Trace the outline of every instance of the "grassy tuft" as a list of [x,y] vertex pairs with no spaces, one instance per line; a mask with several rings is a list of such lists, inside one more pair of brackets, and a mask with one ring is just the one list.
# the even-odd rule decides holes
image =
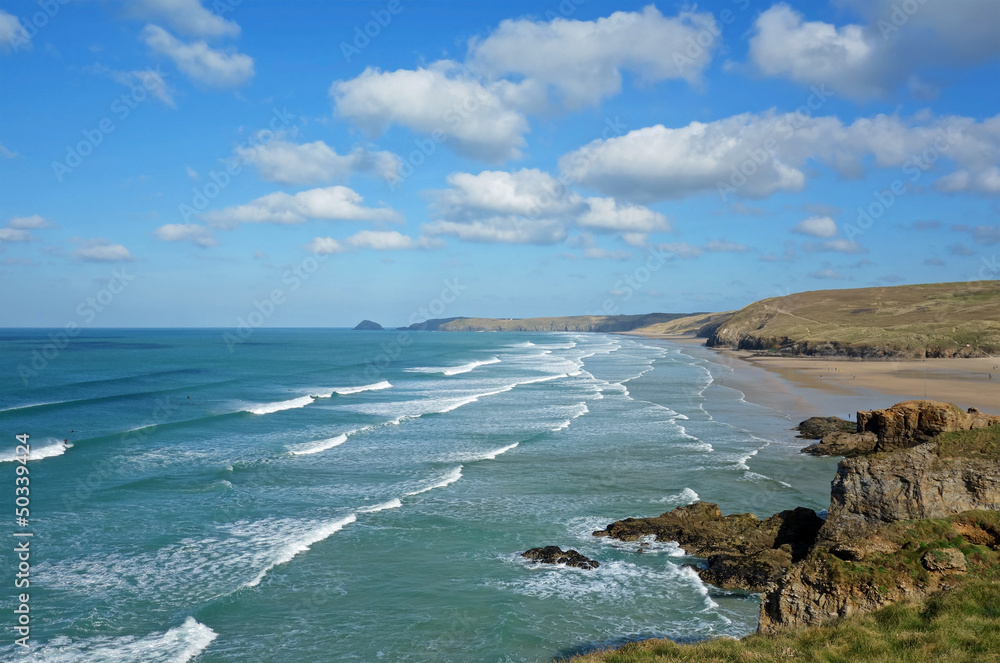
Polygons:
[[575,663],[663,663],[670,662],[713,663],[774,662],[793,661],[805,663],[936,663],[940,661],[962,661],[975,662],[1000,660],[1000,583],[986,580],[974,580],[953,591],[936,596],[923,604],[907,603],[894,604],[872,614],[841,619],[826,626],[807,628],[769,636],[752,635],[739,640],[721,638],[693,644],[680,644],[667,640],[655,640],[633,643],[615,651],[599,652],[570,659]]

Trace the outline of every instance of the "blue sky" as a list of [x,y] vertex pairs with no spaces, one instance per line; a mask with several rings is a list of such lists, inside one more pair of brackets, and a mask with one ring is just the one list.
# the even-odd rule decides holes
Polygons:
[[0,326],[234,326],[252,314],[266,326],[351,326],[363,317],[398,326],[427,314],[507,317],[732,309],[761,298],[804,290],[1000,278],[1000,93],[1000,5],[992,0],[832,0],[826,3],[729,0],[691,4],[564,0],[560,2],[272,2],[264,0],[38,0],[0,3]]

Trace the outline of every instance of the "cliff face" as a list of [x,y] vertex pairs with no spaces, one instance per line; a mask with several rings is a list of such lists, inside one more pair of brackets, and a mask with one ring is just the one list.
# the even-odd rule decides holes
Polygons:
[[827,519],[819,535],[819,540],[846,541],[871,534],[887,524],[904,520],[944,517],[970,510],[1000,510],[1000,459],[941,458],[932,443],[882,456],[858,457],[841,461],[832,485],[831,502]]

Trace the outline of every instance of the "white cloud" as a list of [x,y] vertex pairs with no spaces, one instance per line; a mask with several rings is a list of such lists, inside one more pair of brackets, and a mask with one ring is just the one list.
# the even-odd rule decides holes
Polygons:
[[199,37],[214,37],[235,36],[240,33],[239,25],[216,14],[205,8],[199,0],[126,0],[123,4],[132,15],[147,20],[167,22],[175,31]]
[[377,231],[363,230],[342,241],[327,237],[316,237],[306,248],[311,252],[317,254],[334,254],[356,249],[363,248],[380,251],[406,250],[433,248],[443,245],[440,241],[424,237],[415,239],[395,231]]
[[749,50],[750,60],[763,75],[784,77],[804,85],[829,85],[836,93],[857,99],[885,97],[904,85],[914,94],[926,96],[935,92],[934,88],[919,76],[924,69],[937,69],[982,63],[995,57],[1000,51],[996,35],[1000,29],[1000,13],[994,0],[969,0],[951,3],[921,2],[914,12],[903,11],[898,0],[840,0],[842,4],[852,5],[866,17],[868,24],[847,24],[839,27],[820,21],[806,21],[801,14],[783,3],[776,4],[760,14],[756,20]]
[[[917,172],[944,165],[946,156],[972,175],[945,177],[938,188],[989,192],[994,180],[992,173],[1000,159],[1000,115],[978,122],[972,118],[952,116],[935,117],[926,112],[911,118],[880,114],[845,125],[836,117],[805,118],[769,112],[760,114],[746,113],[707,123],[695,122],[675,130],[660,125],[634,130],[622,136],[596,141],[563,156],[559,165],[566,177],[609,195],[642,202],[681,198],[712,190],[728,200],[729,195],[760,199],[780,191],[799,191],[806,185],[806,164],[811,160],[827,164],[846,177],[862,177],[867,156],[879,167],[908,169]],[[924,161],[926,153],[935,156],[931,162]]]
[[837,236],[839,231],[835,222],[830,216],[817,216],[808,218],[800,222],[793,228],[793,232],[820,238],[831,238]]
[[7,224],[9,228],[22,229],[40,229],[53,227],[51,223],[40,215],[34,215],[25,217],[12,217]]
[[254,75],[254,63],[252,58],[231,48],[224,51],[211,48],[203,41],[187,43],[181,41],[159,26],[147,25],[140,36],[150,49],[173,60],[177,67],[194,81],[210,87],[222,88],[239,86]]
[[623,72],[635,73],[640,80],[651,82],[681,78],[693,83],[698,81],[711,60],[715,39],[706,48],[690,49],[691,42],[697,44],[700,33],[717,34],[717,26],[711,13],[682,12],[676,17],[665,18],[654,5],[649,5],[640,12],[615,12],[609,16],[590,21],[583,21],[555,18],[550,21],[536,21],[528,19],[504,20],[486,39],[470,41],[468,63],[471,69],[488,77],[515,75],[528,83],[533,91],[553,90],[561,104],[571,108],[597,104],[601,99],[621,92]]
[[951,193],[966,191],[987,194],[1000,194],[1000,168],[993,166],[988,167],[977,173],[971,173],[964,168],[939,178],[935,184],[936,188],[942,192]]
[[313,184],[345,179],[354,172],[369,172],[390,181],[396,179],[401,162],[399,157],[389,151],[372,151],[359,147],[344,155],[339,154],[322,141],[302,144],[295,144],[279,137],[266,143],[251,147],[238,147],[235,151],[240,160],[255,165],[262,179],[285,184]]
[[5,11],[0,10],[0,50],[7,53],[14,52],[23,48],[31,48],[31,43],[30,37],[25,30],[17,17]]
[[496,216],[469,222],[436,221],[423,226],[424,232],[430,235],[451,235],[468,242],[523,244],[554,244],[566,238],[567,230],[564,223],[548,219],[536,219],[528,220],[523,217],[509,216]]
[[232,229],[243,223],[299,224],[311,219],[387,222],[401,221],[399,214],[387,207],[371,208],[362,206],[363,197],[351,189],[340,185],[323,188],[310,189],[293,195],[282,192],[276,192],[256,199],[246,204],[202,213],[202,217],[210,226],[226,229]]
[[426,68],[388,72],[369,67],[356,78],[333,83],[330,90],[338,115],[349,119],[369,134],[376,137],[393,124],[404,126],[419,133],[435,135],[460,154],[493,162],[520,157],[528,124],[524,115],[506,106],[497,93],[496,86],[487,86],[465,72],[453,62],[441,61]]
[[537,169],[523,169],[514,172],[498,171],[483,171],[478,174],[464,173],[453,173],[446,178],[450,188],[436,194],[434,206],[438,213],[450,217],[472,217],[489,214],[531,216],[546,215],[562,215],[583,211],[584,205],[581,197],[569,191],[564,185],[547,173]]
[[11,228],[0,228],[0,242],[21,242],[32,241],[36,239],[28,230]]
[[645,207],[629,204],[619,204],[612,198],[602,198],[593,197],[585,199],[590,208],[577,218],[577,222],[581,227],[611,231],[633,233],[667,232],[671,230],[671,225],[665,215]]
[[4,146],[5,145],[0,144],[0,158],[10,159],[18,157],[19,155],[18,153],[11,150]]
[[112,244],[109,240],[103,239],[94,239],[85,241],[82,246],[74,251],[73,255],[81,260],[89,262],[123,262],[132,261],[133,257],[125,246],[118,244]]
[[188,241],[198,246],[205,247],[213,246],[218,243],[209,229],[202,225],[201,224],[167,224],[157,228],[154,232],[155,236],[164,241]]
[[450,188],[436,192],[431,209],[438,221],[425,227],[427,233],[453,235],[468,241],[551,244],[566,238],[570,226],[599,231],[630,234],[634,242],[639,240],[638,234],[670,230],[670,223],[664,215],[641,206],[617,203],[613,198],[584,198],[547,173],[536,169],[522,169],[514,172],[498,171],[483,171],[478,174],[454,173],[446,178]]
[[744,252],[748,251],[748,247],[742,243],[738,243],[722,239],[709,241],[705,246],[705,250],[712,252]]

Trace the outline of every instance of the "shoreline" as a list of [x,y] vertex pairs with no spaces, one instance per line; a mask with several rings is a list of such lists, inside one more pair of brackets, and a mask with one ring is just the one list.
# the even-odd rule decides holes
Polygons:
[[745,394],[746,400],[795,417],[825,416],[834,415],[843,417],[845,413],[884,408],[902,401],[927,399],[953,403],[964,410],[973,407],[990,414],[1000,414],[1000,357],[879,360],[864,360],[844,358],[784,357],[760,356],[748,351],[706,347],[705,339],[688,335],[624,333],[629,335],[696,346],[711,352],[716,358],[712,360],[731,368],[733,374],[715,380],[717,384],[737,389]]

